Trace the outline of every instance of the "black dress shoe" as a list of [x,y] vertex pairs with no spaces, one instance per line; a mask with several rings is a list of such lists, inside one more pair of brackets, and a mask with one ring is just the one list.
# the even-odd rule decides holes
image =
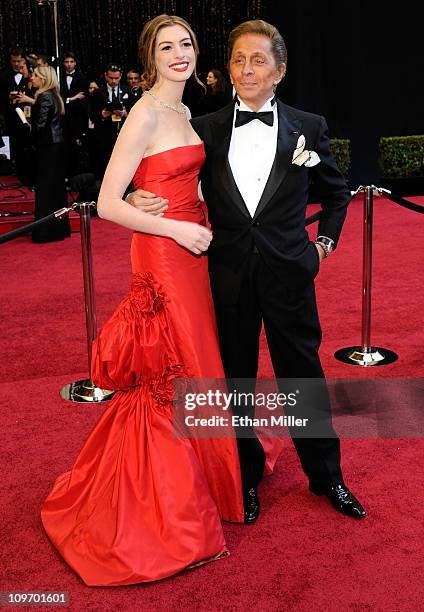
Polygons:
[[335,485],[328,489],[322,488],[312,484],[309,486],[309,490],[316,495],[326,495],[329,499],[336,510],[342,513],[355,518],[363,518],[366,516],[366,512],[360,503],[347,487],[342,483]]
[[251,488],[244,497],[244,523],[251,523],[255,522],[258,517],[259,513],[260,505],[256,488]]

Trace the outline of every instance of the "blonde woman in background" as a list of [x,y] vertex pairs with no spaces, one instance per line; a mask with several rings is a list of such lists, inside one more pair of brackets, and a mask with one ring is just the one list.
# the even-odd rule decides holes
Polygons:
[[[32,78],[33,87],[36,91],[33,102],[31,117],[31,136],[35,151],[35,219],[39,219],[67,205],[65,185],[65,147],[63,133],[63,126],[64,106],[60,94],[56,72],[51,66],[38,66],[34,71]],[[69,218],[54,220],[49,223],[35,229],[32,235],[33,242],[42,243],[62,240],[70,235]],[[19,103],[27,101],[24,93],[19,96]]]

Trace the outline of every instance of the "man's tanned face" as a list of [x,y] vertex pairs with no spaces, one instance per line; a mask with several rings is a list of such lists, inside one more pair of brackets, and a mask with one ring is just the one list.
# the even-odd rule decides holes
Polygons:
[[238,97],[246,103],[252,110],[256,111],[272,96],[276,86],[281,80],[285,73],[286,66],[282,63],[278,68],[273,53],[271,40],[266,36],[254,34],[244,34],[235,41],[228,67],[232,83],[236,90]]

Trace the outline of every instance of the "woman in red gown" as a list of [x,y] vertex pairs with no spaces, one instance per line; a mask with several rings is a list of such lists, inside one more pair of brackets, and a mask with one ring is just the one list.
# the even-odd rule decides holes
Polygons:
[[[173,377],[223,378],[205,253],[212,238],[198,196],[198,174],[205,157],[203,145],[188,122],[187,109],[180,103],[185,83],[195,70],[197,43],[191,28],[181,18],[160,16],[145,25],[139,46],[151,55],[144,58],[146,84],[152,88],[134,107],[121,131],[104,179],[98,203],[98,215],[135,230],[131,249],[132,281],[129,293],[100,332],[94,344],[92,376],[97,386],[118,390],[83,447],[71,471],[59,476],[40,513],[46,532],[63,557],[88,585],[124,585],[161,579],[190,566],[227,555],[221,520],[243,522],[243,503],[236,440],[176,438],[173,430],[172,411]],[[157,217],[140,212],[121,199],[132,178],[137,187],[166,194],[171,203],[165,216]]]
[[[98,203],[98,215],[134,230],[131,251],[132,277],[130,292],[98,335],[93,348],[93,381],[100,387],[118,390],[84,445],[71,471],[59,476],[42,508],[42,520],[47,533],[63,557],[88,585],[123,585],[162,579],[188,567],[228,555],[220,520],[243,522],[243,500],[236,440],[230,437],[223,439],[176,438],[172,418],[173,378],[225,378],[221,362],[205,252],[212,237],[198,195],[198,174],[205,157],[203,144],[190,126],[187,110],[181,102],[185,82],[195,70],[198,45],[190,26],[181,18],[162,15],[147,23],[140,38],[146,93],[134,107],[122,129],[105,175]],[[159,193],[170,200],[165,216],[146,215],[121,199],[132,178],[136,187]]]

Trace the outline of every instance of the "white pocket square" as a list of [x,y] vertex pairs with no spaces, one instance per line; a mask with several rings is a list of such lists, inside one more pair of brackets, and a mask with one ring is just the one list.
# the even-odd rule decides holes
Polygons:
[[305,144],[305,138],[303,134],[301,135],[300,135],[297,142],[296,149],[295,151],[301,152],[304,150]]
[[321,162],[319,155],[314,151],[309,151],[309,160],[305,162],[305,166],[308,167],[312,167],[316,165]]
[[321,162],[320,158],[316,152],[312,151],[304,150],[305,146],[305,139],[304,135],[300,135],[295,149],[293,155],[292,159],[292,163],[300,166],[305,164],[305,167],[312,167]]

